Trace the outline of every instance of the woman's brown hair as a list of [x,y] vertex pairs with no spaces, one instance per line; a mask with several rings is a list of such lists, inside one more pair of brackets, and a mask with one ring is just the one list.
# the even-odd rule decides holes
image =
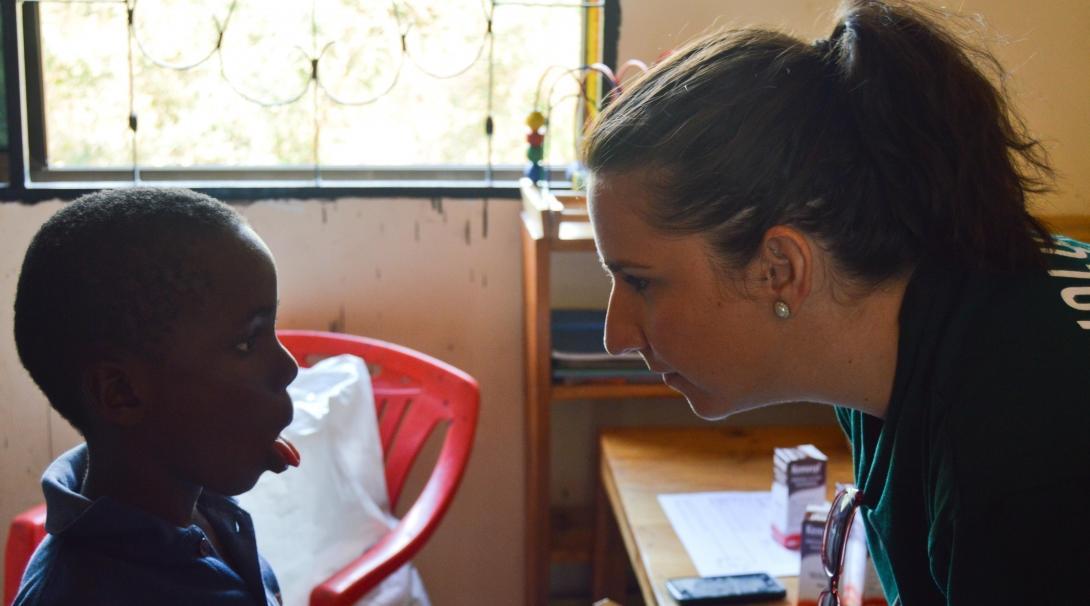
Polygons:
[[812,44],[770,30],[746,29],[716,33],[693,41],[656,66],[603,111],[587,138],[583,158],[592,173],[642,171],[655,186],[647,222],[668,232],[707,233],[725,260],[739,266],[753,258],[768,227],[788,223],[812,235],[831,251],[847,275],[872,286],[911,269],[927,254],[963,267],[1012,270],[1040,265],[1037,238],[1048,238],[1046,229],[1026,211],[1027,194],[1046,190],[1051,174],[1044,152],[1011,109],[1002,90],[985,73],[1003,74],[993,56],[958,39],[939,24],[944,14],[895,1],[849,0],[842,5],[832,36]]

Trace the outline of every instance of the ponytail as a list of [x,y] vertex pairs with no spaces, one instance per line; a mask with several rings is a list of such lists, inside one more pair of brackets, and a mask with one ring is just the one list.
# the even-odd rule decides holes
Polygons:
[[812,44],[760,28],[719,32],[691,42],[648,72],[602,112],[585,142],[584,159],[592,173],[641,170],[655,185],[647,221],[667,232],[706,234],[726,262],[739,266],[753,258],[767,229],[776,224],[790,224],[809,233],[830,250],[847,276],[870,286],[911,270],[924,256],[939,256],[951,264],[972,268],[1017,270],[1041,265],[1036,238],[1048,238],[1047,231],[1026,211],[1027,194],[1046,191],[1051,172],[1043,151],[1008,105],[1002,90],[985,72],[1003,73],[994,57],[954,37],[940,25],[941,13],[893,1],[846,0],[830,38]]
[[1014,269],[1037,265],[1040,257],[1033,237],[1047,238],[1047,231],[1026,210],[1026,194],[1046,191],[1051,172],[1042,149],[1008,105],[1004,91],[990,81],[983,70],[992,71],[1001,83],[1004,71],[991,54],[966,44],[938,25],[942,12],[871,0],[853,0],[844,4],[828,48],[840,86],[844,87],[869,176],[868,181],[925,250],[964,261],[973,266]]

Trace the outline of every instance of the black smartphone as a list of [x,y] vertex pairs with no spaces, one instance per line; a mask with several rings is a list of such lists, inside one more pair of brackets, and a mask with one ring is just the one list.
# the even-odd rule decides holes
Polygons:
[[785,598],[786,590],[776,579],[765,573],[744,574],[709,577],[694,577],[667,579],[666,586],[671,595],[680,605],[705,605],[728,604],[779,600]]

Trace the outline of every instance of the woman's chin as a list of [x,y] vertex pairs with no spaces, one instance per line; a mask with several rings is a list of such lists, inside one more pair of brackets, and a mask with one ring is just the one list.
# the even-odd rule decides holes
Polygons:
[[704,420],[717,421],[741,413],[776,404],[779,402],[741,402],[736,399],[719,396],[718,397],[705,394],[695,397],[685,394],[693,413]]
[[668,373],[663,376],[664,383],[672,389],[686,398],[692,411],[699,417],[705,420],[714,421],[727,417],[737,411],[725,402],[723,398],[716,397],[700,389],[682,376],[676,373]]
[[686,396],[691,409],[695,415],[706,421],[716,421],[727,417],[738,411],[730,409],[719,402],[711,402],[696,400]]

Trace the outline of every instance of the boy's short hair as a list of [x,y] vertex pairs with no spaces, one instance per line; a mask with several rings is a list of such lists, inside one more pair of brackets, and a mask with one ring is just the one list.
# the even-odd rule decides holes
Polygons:
[[42,225],[28,248],[19,277],[15,302],[14,336],[21,361],[56,410],[83,434],[87,429],[86,409],[81,403],[80,373],[84,365],[109,351],[153,357],[158,353],[155,345],[170,332],[170,324],[183,312],[203,300],[205,283],[204,268],[189,263],[197,242],[233,232],[246,222],[235,210],[214,198],[188,190],[160,188],[113,189],[85,195],[65,206]]

